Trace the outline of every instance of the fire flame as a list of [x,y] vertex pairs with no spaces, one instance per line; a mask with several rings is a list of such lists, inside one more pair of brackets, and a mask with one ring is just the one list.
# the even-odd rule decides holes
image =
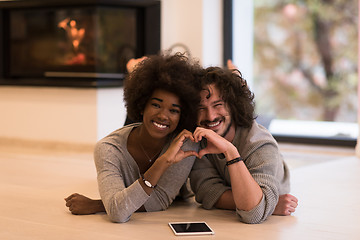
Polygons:
[[70,20],[70,18],[66,18],[58,23],[58,27],[64,29],[67,33],[69,40],[70,40],[75,51],[76,52],[78,52],[78,49],[81,42],[85,34],[85,29],[83,28],[77,28],[77,24],[75,20]]

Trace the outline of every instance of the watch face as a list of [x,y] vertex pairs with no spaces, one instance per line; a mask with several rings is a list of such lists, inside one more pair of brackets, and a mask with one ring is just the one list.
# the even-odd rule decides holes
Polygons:
[[149,181],[145,180],[144,182],[146,186],[152,188],[153,187],[151,183]]

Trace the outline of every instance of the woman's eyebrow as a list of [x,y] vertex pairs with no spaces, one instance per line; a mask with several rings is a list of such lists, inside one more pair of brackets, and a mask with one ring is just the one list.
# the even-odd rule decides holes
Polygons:
[[[154,97],[150,99],[155,100],[156,100],[160,102],[163,102],[163,99],[158,98]],[[172,104],[173,107],[181,108],[182,107],[178,104]]]
[[172,104],[172,106],[177,107],[181,109],[181,106],[177,104]]
[[163,102],[163,100],[155,97],[153,97],[152,100],[156,100],[162,102]]

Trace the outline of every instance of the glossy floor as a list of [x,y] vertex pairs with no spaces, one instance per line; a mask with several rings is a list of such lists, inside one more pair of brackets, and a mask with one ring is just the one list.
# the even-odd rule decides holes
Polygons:
[[[233,211],[215,210],[205,210],[191,199],[185,202],[177,202],[166,211],[153,213],[135,213],[129,222],[122,224],[111,223],[105,214],[100,214],[84,216],[77,216],[70,214],[65,206],[64,198],[71,193],[79,192],[94,198],[98,197],[95,169],[90,151],[74,151],[34,149],[0,146],[0,239],[135,239],[257,239],[359,239],[360,233],[360,159],[356,158],[353,150],[338,148],[321,148],[309,146],[286,145],[279,145],[291,169],[292,193],[299,198],[299,206],[296,212],[291,216],[286,217],[272,216],[262,224],[252,225],[240,223]],[[172,221],[206,221],[215,231],[215,236],[178,237],[174,236],[167,224]]]

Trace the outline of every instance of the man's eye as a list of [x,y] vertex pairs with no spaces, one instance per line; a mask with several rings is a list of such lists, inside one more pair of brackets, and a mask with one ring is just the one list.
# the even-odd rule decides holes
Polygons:
[[219,107],[223,106],[223,104],[219,104],[221,103],[217,104],[213,107]]

